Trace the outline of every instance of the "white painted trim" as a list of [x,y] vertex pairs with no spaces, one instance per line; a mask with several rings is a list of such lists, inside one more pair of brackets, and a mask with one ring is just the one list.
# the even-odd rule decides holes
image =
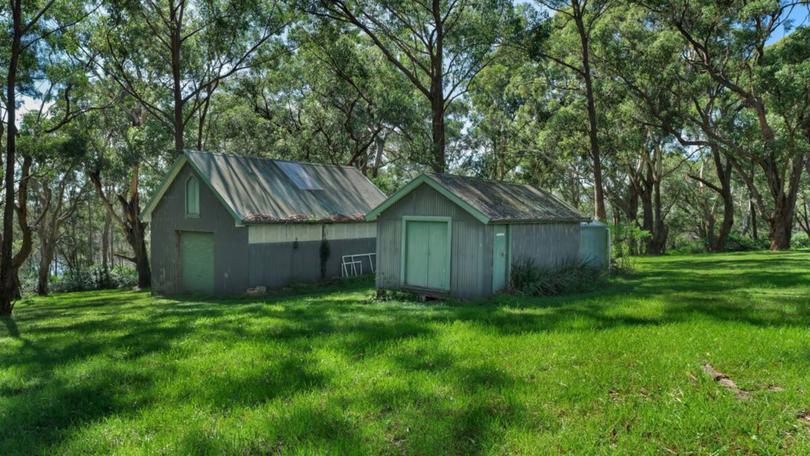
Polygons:
[[372,238],[376,238],[376,223],[338,223],[334,224],[265,224],[248,226],[248,244],[263,244],[319,241],[325,238],[329,240],[342,240]]

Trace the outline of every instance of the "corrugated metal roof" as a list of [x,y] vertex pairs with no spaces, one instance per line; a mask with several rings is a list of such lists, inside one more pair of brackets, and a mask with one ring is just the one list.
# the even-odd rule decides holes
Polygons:
[[[184,153],[191,164],[208,182],[229,210],[245,224],[305,222],[344,222],[364,220],[365,213],[385,199],[385,195],[355,167],[324,165],[227,154],[188,151]],[[281,163],[296,164],[321,190],[300,189],[280,167]]]
[[486,216],[491,223],[506,222],[579,222],[589,220],[575,209],[557,198],[550,193],[527,184],[516,184],[448,174],[435,174],[429,173],[425,175]]

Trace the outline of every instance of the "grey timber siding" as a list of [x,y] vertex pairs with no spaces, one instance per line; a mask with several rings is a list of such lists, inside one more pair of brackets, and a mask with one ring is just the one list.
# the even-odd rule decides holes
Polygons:
[[[382,289],[407,289],[401,282],[403,221],[404,216],[433,216],[450,217],[452,221],[452,234],[450,284],[450,296],[462,298],[474,298],[491,295],[493,267],[492,263],[494,227],[492,223],[485,224],[476,219],[460,206],[426,184],[421,184],[389,207],[382,211],[377,219],[377,265],[376,286]],[[580,226],[578,219],[567,222],[539,223],[503,223],[509,226],[510,246],[510,262],[514,262],[526,258],[532,258],[537,266],[553,268],[564,263],[577,260],[579,252]]]
[[174,294],[183,292],[180,286],[179,253],[179,244],[180,234],[184,231],[206,232],[214,234],[214,294],[220,295],[244,293],[248,285],[248,232],[246,227],[237,227],[233,218],[201,179],[199,187],[200,215],[196,218],[188,218],[185,214],[185,183],[194,171],[186,164],[159,202],[152,214],[151,225],[151,258],[153,291],[159,294]]
[[579,253],[580,223],[551,223],[547,224],[511,224],[511,240],[512,264],[524,258],[532,258],[536,266],[552,268],[565,263],[577,261]]
[[421,185],[392,206],[384,211],[377,220],[377,268],[376,283],[378,288],[393,289],[401,288],[400,278],[401,274],[402,217],[410,215],[427,216],[443,216],[452,218],[452,234],[450,284],[450,295],[463,298],[472,298],[491,294],[492,256],[492,243],[493,233],[492,226],[481,223],[464,210],[427,185]]
[[[278,289],[291,283],[317,281],[321,279],[321,240],[274,243],[249,243],[249,227],[237,226],[234,219],[201,178],[199,187],[200,217],[185,217],[185,182],[195,172],[186,164],[160,200],[152,214],[151,225],[151,256],[153,292],[166,295],[183,293],[180,266],[180,237],[183,232],[195,232],[212,233],[214,237],[214,295],[230,295],[243,294],[249,287],[264,286]],[[373,237],[354,239],[328,239],[330,254],[325,263],[325,278],[341,277],[341,256],[351,254],[374,253],[377,242]],[[371,273],[369,260],[363,259],[363,272]],[[341,231],[332,229],[323,232]]]
[[[250,244],[249,265],[250,274],[249,281],[249,287],[264,286],[271,288],[277,288],[292,283],[317,281],[321,279],[321,241],[305,241],[299,242]],[[325,263],[325,279],[341,277],[341,257],[345,255],[375,252],[375,238],[360,239],[328,240],[330,254]],[[371,272],[371,266],[368,260],[363,257],[363,272],[367,274]]]

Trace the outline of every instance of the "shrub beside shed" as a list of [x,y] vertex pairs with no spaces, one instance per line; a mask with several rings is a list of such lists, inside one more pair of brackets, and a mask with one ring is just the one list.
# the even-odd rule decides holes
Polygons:
[[488,296],[508,287],[511,264],[523,260],[530,260],[540,267],[553,267],[579,260],[580,223],[587,220],[582,214],[547,192],[528,185],[499,182],[446,174],[422,174],[367,214],[366,219],[377,223],[377,267],[376,284],[378,289],[405,290],[429,294],[469,298]]

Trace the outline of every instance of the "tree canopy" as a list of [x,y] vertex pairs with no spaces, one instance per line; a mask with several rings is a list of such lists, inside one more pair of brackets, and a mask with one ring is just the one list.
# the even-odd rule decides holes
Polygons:
[[148,224],[138,218],[145,199],[153,192],[175,157],[187,148],[354,166],[389,193],[423,171],[458,173],[534,184],[553,192],[584,213],[611,225],[619,254],[663,254],[674,250],[783,249],[810,245],[810,25],[810,1],[732,1],[721,4],[705,0],[249,0],[77,0],[11,0],[0,5],[0,119],[0,145],[3,151],[2,234],[0,253],[0,313],[8,314],[20,293],[109,285],[127,274],[140,287],[149,287]]

